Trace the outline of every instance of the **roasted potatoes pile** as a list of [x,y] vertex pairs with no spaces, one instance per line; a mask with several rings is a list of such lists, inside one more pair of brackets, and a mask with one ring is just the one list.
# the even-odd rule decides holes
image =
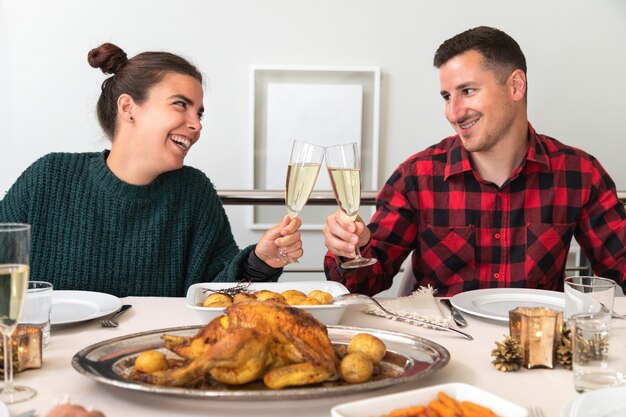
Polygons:
[[[371,379],[375,372],[375,368],[382,360],[387,352],[385,344],[381,340],[374,336],[366,333],[361,333],[354,336],[348,345],[341,345],[335,348],[338,366],[337,373],[340,379],[350,384],[355,384],[367,382]],[[178,359],[167,359],[165,354],[157,350],[148,350],[139,354],[135,360],[135,369],[138,371],[148,373],[156,372],[178,367],[186,363]]]
[[386,346],[379,338],[367,333],[359,333],[352,338],[347,348],[346,353],[341,360],[339,367],[339,374],[342,379],[351,384],[362,383],[370,380],[374,372],[374,367],[379,364],[386,354]]
[[251,293],[239,292],[232,296],[228,294],[219,292],[214,292],[208,295],[202,303],[202,307],[221,308],[229,306],[240,301],[254,299],[262,301],[272,301],[286,304],[294,306],[311,305],[324,305],[329,304],[333,297],[330,293],[319,290],[312,290],[307,294],[298,290],[287,290],[280,293],[268,290],[260,290]]

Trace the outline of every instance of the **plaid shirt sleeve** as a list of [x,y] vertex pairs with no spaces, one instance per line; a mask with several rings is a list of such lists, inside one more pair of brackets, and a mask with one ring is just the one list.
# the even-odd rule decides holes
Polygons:
[[590,175],[592,179],[588,201],[582,208],[575,236],[585,254],[590,261],[592,269],[596,275],[616,280],[626,287],[626,210],[623,203],[617,198],[614,182],[597,160],[591,159]]
[[328,252],[325,258],[324,266],[327,277],[331,280],[341,282],[352,292],[374,295],[390,287],[404,260],[411,251],[417,246],[418,238],[418,212],[407,199],[407,190],[406,185],[415,183],[415,177],[405,177],[402,165],[394,172],[378,195],[376,201],[376,212],[371,222],[368,226],[372,234],[370,242],[360,250],[363,257],[375,257],[379,261],[373,266],[348,270],[340,267],[342,260]]

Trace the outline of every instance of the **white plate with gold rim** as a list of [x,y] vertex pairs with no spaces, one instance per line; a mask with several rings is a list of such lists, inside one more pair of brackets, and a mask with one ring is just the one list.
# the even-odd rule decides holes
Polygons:
[[520,288],[491,288],[463,292],[456,295],[451,298],[452,305],[460,310],[469,314],[494,320],[505,321],[509,321],[509,311],[519,307],[543,307],[558,311],[564,311],[565,305],[564,293],[555,291]]

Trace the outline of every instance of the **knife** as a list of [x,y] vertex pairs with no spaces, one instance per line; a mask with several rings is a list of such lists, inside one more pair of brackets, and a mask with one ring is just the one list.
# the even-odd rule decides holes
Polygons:
[[457,309],[453,306],[449,299],[440,299],[441,304],[443,304],[450,312],[453,319],[457,326],[462,327],[463,327],[467,326],[467,322]]

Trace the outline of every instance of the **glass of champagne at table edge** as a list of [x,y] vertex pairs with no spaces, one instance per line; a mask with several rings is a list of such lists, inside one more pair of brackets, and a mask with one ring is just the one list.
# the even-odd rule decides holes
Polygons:
[[[326,163],[335,196],[339,206],[354,222],[358,217],[360,205],[361,183],[361,175],[359,151],[357,143],[350,143],[348,144],[330,146],[325,149]],[[373,258],[362,258],[358,245],[355,245],[355,258],[342,263],[341,268],[350,269],[368,266],[375,264],[377,260]]]
[[[285,197],[285,202],[289,218],[293,218],[297,217],[309,198],[316,182],[324,155],[324,149],[323,147],[300,141],[294,141],[292,147],[286,178]],[[280,260],[286,263],[297,263],[299,261],[289,258],[286,248],[282,247],[279,251]]]
[[17,326],[23,307],[29,279],[30,233],[30,224],[0,223],[0,331],[3,335],[4,349],[4,385],[0,393],[0,401],[10,404],[28,400],[34,396],[37,392],[29,387],[13,385],[13,367],[12,334]]

